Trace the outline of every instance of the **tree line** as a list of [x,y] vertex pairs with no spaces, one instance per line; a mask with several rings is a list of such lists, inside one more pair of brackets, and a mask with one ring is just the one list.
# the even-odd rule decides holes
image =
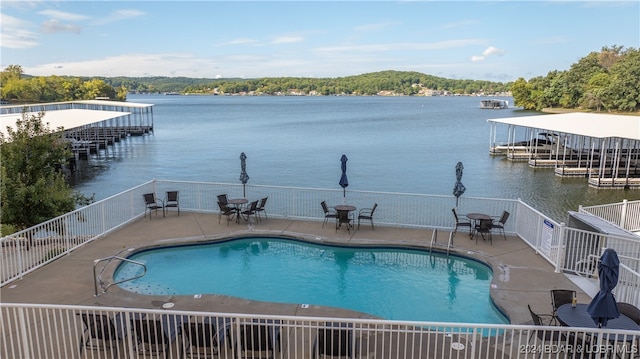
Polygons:
[[603,47],[600,52],[593,52],[571,65],[570,69],[565,71],[550,71],[547,76],[535,77],[527,81],[523,77],[516,80],[510,88],[516,105],[529,110],[542,110],[548,108],[574,109],[598,112],[638,112],[640,108],[640,50],[633,48],[624,49],[621,45],[611,47]]

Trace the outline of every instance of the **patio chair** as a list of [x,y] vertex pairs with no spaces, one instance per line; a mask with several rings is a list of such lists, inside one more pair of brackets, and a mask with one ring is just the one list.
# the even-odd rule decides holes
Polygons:
[[349,358],[355,358],[355,349],[352,325],[348,323],[326,323],[324,328],[320,328],[313,344],[312,353],[312,357],[315,359],[317,355],[321,355],[335,357],[341,357],[345,356]]
[[640,309],[632,304],[623,302],[618,302],[617,305],[619,312],[633,320],[635,323],[640,325]]
[[146,208],[145,211],[145,217],[146,215],[146,211],[149,211],[150,220],[151,218],[151,211],[155,210],[157,217],[157,213],[158,209],[162,209],[163,218],[165,215],[164,208],[164,204],[162,200],[156,198],[155,193],[145,193],[147,194],[143,194],[143,196],[145,203]]
[[326,223],[327,223],[328,219],[333,219],[337,218],[337,214],[335,210],[331,209],[329,209],[326,203],[326,201],[322,201],[321,204],[324,214],[325,218],[324,216],[323,228]]
[[265,209],[268,198],[269,197],[265,197],[261,199],[256,210],[259,219],[261,219],[260,214],[260,213],[264,213],[265,219],[269,217],[267,217],[266,209]]
[[228,198],[227,194],[221,194],[217,196],[218,202],[222,203],[223,205],[227,205],[228,203]]
[[493,228],[495,228],[502,232],[504,238],[506,241],[506,235],[504,229],[506,223],[510,215],[510,213],[506,211],[503,211],[502,215],[498,221],[493,223]]
[[469,229],[469,234],[471,237],[472,225],[470,221],[461,221],[459,218],[456,208],[451,209],[455,219],[454,235],[456,233],[458,228],[461,227],[468,227]]
[[120,339],[113,321],[106,314],[84,313],[78,313],[82,320],[85,328],[80,338],[80,357],[84,349],[90,350],[107,351],[117,351],[118,340]]
[[337,214],[336,215],[336,234],[338,230],[344,223],[350,235],[350,230],[353,226],[352,222],[354,221],[353,217],[349,210],[336,210]]
[[257,358],[262,356],[260,354],[265,353],[268,358],[273,358],[275,354],[274,345],[274,333],[269,333],[269,326],[264,324],[241,324],[239,329],[238,358]]
[[477,245],[478,235],[479,234],[482,236],[483,240],[486,240],[485,234],[486,236],[487,234],[491,244],[492,246],[492,236],[493,220],[491,219],[480,219],[478,223],[475,227],[474,229],[475,233],[474,235]]
[[246,216],[246,219],[250,221],[250,218],[252,214],[256,220],[256,223],[259,219],[257,213],[258,201],[252,201],[247,208],[240,213],[245,216]]
[[170,344],[172,340],[167,334],[168,330],[165,330],[165,324],[161,318],[152,319],[148,319],[144,317],[131,318],[133,337],[136,344],[136,348],[139,354],[145,356],[162,356],[167,357]]
[[204,322],[196,322],[182,323],[182,352],[184,358],[201,358],[203,357],[210,358],[214,355],[218,355],[220,347],[218,331],[221,330],[227,330],[224,327],[220,329],[216,320],[212,321]]
[[577,295],[575,290],[559,289],[555,289],[550,291],[553,312],[552,315],[552,321],[554,324],[558,324],[557,310],[561,305],[572,303],[573,298]]
[[[545,342],[551,342],[551,345],[557,345],[562,342],[566,342],[567,339],[565,335],[559,331],[546,329],[537,329],[529,333],[529,338],[527,342],[528,344],[534,338],[534,334],[540,341]],[[550,326],[550,323],[545,323],[542,317],[549,317],[552,321],[551,315],[537,314],[531,309],[530,305],[527,305],[534,324],[536,326]],[[542,355],[542,350],[539,354]]]
[[[620,313],[628,317],[632,320],[637,324],[640,325],[640,309],[632,304],[623,302],[617,302],[617,306]],[[637,338],[636,348],[640,348],[640,337]]]
[[364,208],[359,211],[358,216],[358,231],[360,228],[360,221],[363,220],[369,220],[371,223],[372,230],[374,230],[373,215],[377,207],[377,203],[374,203],[374,206],[371,208]]
[[179,191],[167,191],[166,194],[164,204],[165,209],[168,210],[168,208],[176,208],[179,216],[180,212],[179,203]]
[[227,218],[227,225],[229,225],[229,222],[233,220],[233,218],[236,214],[236,209],[228,206],[227,204],[222,204],[221,202],[217,202],[219,207],[219,225],[222,216],[226,216]]

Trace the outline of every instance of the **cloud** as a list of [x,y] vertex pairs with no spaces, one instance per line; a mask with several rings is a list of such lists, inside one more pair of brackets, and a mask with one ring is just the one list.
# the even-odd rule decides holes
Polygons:
[[281,36],[283,37],[278,37],[274,39],[271,43],[274,44],[293,43],[301,42],[305,39],[304,38],[300,36]]
[[458,40],[448,40],[430,43],[390,43],[361,45],[347,45],[327,47],[316,48],[316,51],[325,53],[329,53],[353,51],[376,52],[399,51],[420,51],[445,50],[473,45],[477,45],[486,43],[486,40],[480,39],[460,39]]
[[129,19],[138,17],[146,15],[145,12],[133,9],[122,9],[111,13],[105,17],[97,20],[96,23],[98,25],[103,25],[111,23]]
[[354,28],[356,31],[367,32],[374,31],[378,31],[392,26],[396,23],[387,22],[389,23],[380,23],[366,24],[357,26]]
[[239,39],[235,39],[225,42],[221,43],[217,46],[223,46],[238,45],[257,44],[258,42],[257,40],[248,38],[237,38]]
[[60,20],[71,21],[79,21],[83,20],[88,19],[88,17],[84,15],[77,14],[66,12],[59,11],[55,10],[44,10],[37,13],[54,19]]
[[199,58],[187,53],[162,53],[160,54],[130,54],[78,62],[51,63],[34,66],[23,66],[25,74],[37,76],[48,76],[52,75],[65,76],[104,76],[108,77],[119,76],[129,76],[134,77],[151,75],[156,76],[175,76],[202,77],[206,74],[215,73],[218,63],[210,59],[204,58]]
[[471,57],[471,61],[474,62],[482,61],[486,59],[487,57],[495,55],[500,56],[502,56],[506,51],[502,49],[491,46],[489,47],[483,51],[482,55],[475,55]]
[[82,28],[78,26],[69,24],[62,24],[57,20],[53,19],[49,20],[43,22],[41,26],[41,31],[44,33],[50,33],[69,32],[78,34],[82,32]]
[[37,35],[34,31],[25,30],[31,26],[30,23],[11,16],[0,13],[0,23],[2,26],[2,30],[0,33],[0,40],[1,47],[6,48],[18,49],[35,47],[39,45],[37,38]]

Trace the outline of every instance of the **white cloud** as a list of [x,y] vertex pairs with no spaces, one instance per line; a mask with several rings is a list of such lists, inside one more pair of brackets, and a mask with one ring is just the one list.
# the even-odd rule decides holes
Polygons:
[[130,76],[134,77],[141,76],[177,76],[198,77],[215,72],[216,62],[209,59],[195,57],[190,54],[180,53],[164,53],[162,54],[129,54],[79,62],[49,63],[32,67],[23,66],[25,73],[37,76],[63,75],[74,76]]
[[272,43],[273,44],[293,43],[301,42],[305,39],[304,38],[299,36],[281,36],[283,37],[278,37],[273,40]]
[[82,28],[78,26],[70,24],[64,24],[59,22],[58,20],[53,19],[49,20],[43,22],[41,26],[41,31],[44,33],[48,33],[69,32],[77,34],[82,32]]
[[129,19],[146,15],[145,12],[133,9],[122,9],[111,13],[105,17],[97,20],[96,23],[98,25],[103,25],[115,22]]
[[476,62],[482,61],[486,59],[487,57],[495,55],[500,56],[501,56],[506,53],[506,51],[502,49],[491,46],[489,47],[483,51],[482,55],[475,55],[471,57],[471,61]]
[[38,14],[46,16],[55,19],[69,21],[79,21],[83,20],[88,19],[88,17],[84,15],[77,14],[66,12],[59,11],[55,10],[49,10],[51,9],[47,10],[44,10],[39,12]]
[[6,48],[18,49],[35,47],[39,45],[36,32],[27,30],[27,28],[31,27],[31,23],[21,20],[17,18],[0,13],[0,25],[2,29],[0,33],[1,47]]

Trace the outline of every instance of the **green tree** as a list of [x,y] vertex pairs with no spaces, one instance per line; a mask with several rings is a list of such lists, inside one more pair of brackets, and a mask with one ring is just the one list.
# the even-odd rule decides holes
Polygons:
[[72,190],[67,183],[62,170],[70,157],[70,152],[62,137],[62,129],[51,130],[48,124],[43,122],[44,112],[34,115],[29,115],[25,110],[21,118],[17,120],[15,128],[7,127],[6,134],[0,132],[0,146],[1,170],[0,197],[1,223],[11,225],[18,230],[24,229],[71,211],[75,209],[76,204],[87,204],[94,198],[88,198]]

